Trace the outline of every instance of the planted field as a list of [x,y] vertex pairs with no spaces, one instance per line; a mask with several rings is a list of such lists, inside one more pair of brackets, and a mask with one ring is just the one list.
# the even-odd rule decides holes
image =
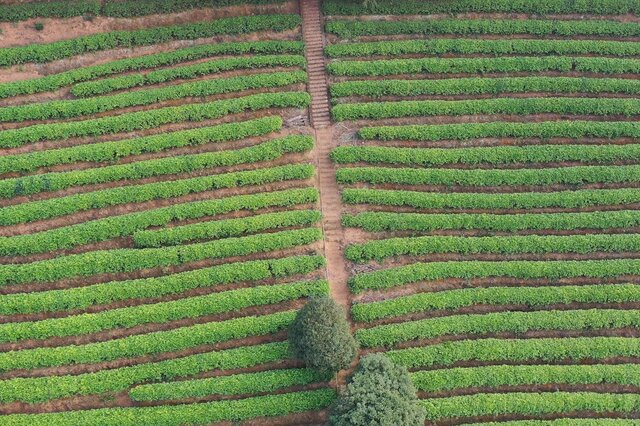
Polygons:
[[[305,368],[289,354],[286,330],[308,297],[329,294],[322,248],[318,189],[314,186],[315,169],[311,155],[315,142],[306,114],[310,101],[300,19],[295,2],[263,6],[261,0],[221,2],[228,7],[215,19],[97,33],[31,44],[0,47],[0,70],[10,78],[0,84],[0,424],[202,424],[251,420],[275,424],[318,423],[336,394],[328,385],[330,376]],[[16,21],[32,17],[70,17],[88,13],[115,17],[188,11],[208,2],[61,2],[0,6],[0,20]],[[35,70],[50,62],[52,69],[23,79],[19,69]],[[267,13],[279,7],[284,13]]]
[[635,424],[640,413],[637,340],[640,323],[640,229],[638,225],[640,194],[638,137],[640,57],[638,3],[634,1],[470,1],[430,2],[383,0],[364,5],[354,1],[324,1],[327,68],[337,146],[331,153],[344,205],[342,219],[346,237],[344,255],[349,262],[352,317],[363,353],[385,351],[392,360],[407,367],[432,425],[475,424],[526,425]]

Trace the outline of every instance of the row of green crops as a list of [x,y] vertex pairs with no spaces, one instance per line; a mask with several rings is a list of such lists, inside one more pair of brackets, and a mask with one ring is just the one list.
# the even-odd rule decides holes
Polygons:
[[135,401],[153,401],[172,400],[213,395],[230,395],[253,394],[261,392],[271,392],[288,387],[305,385],[316,382],[326,381],[331,377],[311,369],[287,369],[285,370],[270,370],[261,372],[183,381],[138,386],[129,391],[130,397]]
[[490,99],[450,100],[401,101],[391,102],[378,102],[339,104],[333,107],[331,113],[333,118],[337,121],[368,119],[374,120],[379,119],[402,117],[415,117],[441,115],[452,116],[484,114],[500,114],[527,115],[548,113],[557,114],[590,115],[607,116],[623,115],[629,117],[640,114],[640,100],[636,99],[549,97],[551,98],[502,98]]
[[451,341],[427,346],[393,350],[386,353],[394,362],[410,368],[425,368],[435,366],[451,366],[463,362],[471,361],[491,363],[557,362],[564,361],[578,362],[593,360],[599,361],[613,358],[636,357],[640,356],[640,343],[637,338],[613,337],[576,337],[568,338],[497,339],[495,338]]
[[[37,1],[4,5],[0,12],[0,21],[19,21],[39,17],[50,17],[65,18],[84,15],[98,15],[116,17],[128,17],[148,15],[160,13],[173,13],[200,7],[210,7],[211,3],[206,0],[166,0],[159,2],[152,0],[121,0],[100,2],[99,0],[67,0],[63,1]],[[216,6],[223,6],[249,3],[258,5],[267,4],[266,0],[216,0]]]
[[517,312],[502,312],[483,314],[474,314],[456,315],[419,320],[395,324],[382,325],[366,329],[359,329],[355,334],[363,347],[390,347],[401,342],[419,339],[429,339],[445,336],[468,335],[480,335],[492,333],[509,333],[522,334],[529,331],[558,330],[593,330],[619,328],[638,328],[640,324],[640,311],[636,310],[608,309],[587,309],[583,310],[549,311]]
[[455,148],[444,149],[438,148],[406,148],[346,145],[340,146],[333,150],[331,154],[332,159],[339,163],[355,163],[359,162],[416,165],[428,167],[455,164],[475,165],[482,164],[500,165],[516,163],[584,162],[607,163],[613,163],[623,161],[640,161],[640,144],[608,145],[581,145],[563,144],[558,145],[499,146],[485,147]]
[[132,236],[136,247],[158,247],[170,245],[177,245],[187,242],[197,240],[232,237],[250,233],[289,227],[309,225],[318,222],[321,216],[320,211],[310,210],[294,210],[290,211],[263,214],[244,218],[240,218],[202,222],[176,227],[154,230],[138,231]]
[[469,95],[515,93],[611,93],[636,94],[640,93],[640,81],[631,79],[554,77],[515,77],[499,78],[490,78],[429,79],[425,80],[363,80],[339,82],[331,85],[330,89],[331,95],[335,97],[356,96],[382,97],[387,96],[400,96],[404,97],[426,95]]
[[617,210],[617,211],[561,213],[513,214],[431,214],[409,213],[375,212],[364,212],[354,215],[342,215],[342,222],[345,227],[358,227],[370,232],[395,231],[414,231],[431,232],[437,230],[477,230],[511,232],[531,230],[539,231],[550,230],[560,230],[634,228],[640,226],[640,211],[634,210]]
[[561,236],[556,235],[492,236],[480,237],[458,236],[427,236],[373,240],[365,243],[353,244],[345,250],[345,258],[357,263],[365,263],[371,260],[381,261],[387,258],[395,256],[422,256],[430,254],[451,253],[470,255],[487,253],[504,255],[521,254],[574,253],[584,254],[598,252],[620,253],[640,251],[640,234],[588,234]]
[[239,421],[257,417],[270,417],[325,408],[331,404],[335,398],[335,391],[327,389],[313,390],[254,397],[237,400],[214,401],[214,402],[152,407],[129,407],[109,408],[39,414],[18,414],[2,416],[3,424],[7,426],[52,426],[78,424],[91,424],[98,418],[103,425],[135,426],[143,424],[158,424],[178,426],[186,424],[208,424],[226,420],[231,421]]
[[115,309],[69,316],[61,318],[53,318],[37,321],[0,324],[0,343],[15,342],[30,339],[45,339],[53,337],[78,336],[119,328],[129,328],[140,325],[152,323],[160,324],[187,318],[192,318],[236,311],[249,307],[273,304],[311,296],[326,295],[329,289],[326,281],[303,281],[278,285],[269,285],[214,293],[202,296],[189,297],[177,300]]
[[[330,20],[325,26],[326,31],[341,38],[352,38],[362,36],[384,36],[405,34],[418,35],[446,34],[467,35],[487,34],[502,35],[528,34],[538,36],[599,36],[622,37],[635,37],[640,36],[640,28],[634,23],[591,19],[585,20],[512,19],[413,19],[396,21],[378,20]],[[501,40],[493,40],[499,43]]]
[[324,266],[324,257],[315,256],[294,256],[274,259],[228,263],[201,269],[156,277],[116,281],[74,288],[36,292],[1,295],[0,313],[4,315],[62,311],[87,308],[93,305],[102,305],[125,300],[150,298],[183,293],[189,290],[199,288],[207,288],[240,283],[253,283],[271,279],[305,275],[313,272]]
[[633,419],[615,418],[559,418],[552,420],[516,420],[500,422],[467,423],[467,426],[636,426],[637,421]]
[[255,69],[273,67],[304,67],[306,62],[303,56],[297,55],[261,55],[250,57],[237,57],[220,59],[189,65],[152,71],[146,74],[129,74],[118,77],[80,83],[71,88],[71,93],[78,97],[86,97],[104,94],[117,90],[121,90],[138,86],[163,83],[177,79],[186,79],[213,74],[224,71],[243,69]]
[[484,304],[491,305],[519,305],[536,308],[557,304],[584,303],[621,303],[636,302],[640,300],[640,286],[632,284],[605,284],[601,285],[565,286],[533,287],[499,287],[460,289],[444,291],[421,293],[377,302],[365,303],[358,303],[353,306],[351,312],[354,319],[361,322],[369,322],[384,318],[403,316],[412,313],[436,310],[454,310],[465,307]]
[[0,98],[56,90],[62,87],[104,76],[130,71],[152,68],[219,55],[266,54],[301,54],[303,50],[303,43],[299,41],[276,40],[268,41],[242,42],[231,42],[199,45],[163,52],[116,60],[101,64],[78,68],[38,78],[0,83]]
[[55,101],[0,108],[0,121],[8,121],[15,122],[29,120],[61,119],[89,115],[128,107],[150,105],[161,102],[189,97],[203,97],[247,90],[274,88],[287,86],[306,82],[307,78],[306,72],[302,71],[264,73],[220,79],[193,82],[153,89],[129,92],[119,94],[88,99]]
[[27,283],[49,282],[72,277],[89,276],[104,273],[131,272],[156,267],[178,265],[205,259],[217,259],[266,252],[310,244],[322,238],[322,231],[317,228],[305,228],[303,229],[291,230],[218,240],[188,245],[141,249],[117,249],[82,253],[22,264],[0,265],[0,286]]
[[72,396],[96,394],[121,391],[139,383],[169,380],[195,375],[199,373],[216,370],[227,370],[251,367],[257,365],[289,359],[289,350],[287,342],[270,343],[197,354],[161,361],[145,363],[82,374],[9,379],[0,382],[0,401],[5,402],[21,401],[29,403],[35,403]]
[[295,318],[295,311],[285,311],[271,314],[236,318],[224,321],[204,323],[163,331],[134,335],[102,342],[65,346],[35,348],[0,353],[0,370],[5,371],[74,364],[92,363],[180,350],[205,344],[211,344],[251,336],[271,334],[287,328]]
[[39,124],[0,132],[0,147],[16,147],[30,143],[46,140],[66,139],[71,137],[94,136],[139,130],[151,129],[166,124],[188,121],[195,122],[222,117],[226,115],[271,108],[304,108],[310,103],[310,95],[305,92],[279,92],[277,93],[263,93],[236,98],[219,100],[206,103],[192,104],[127,113],[115,116],[111,116],[80,121],[63,122],[50,124]]
[[337,76],[383,76],[401,74],[436,74],[465,73],[476,74],[525,72],[529,73],[552,72],[560,72],[565,73],[573,71],[585,73],[619,74],[640,72],[640,59],[625,59],[598,57],[576,57],[548,56],[546,57],[508,57],[486,58],[435,58],[372,60],[364,61],[345,60],[330,62],[327,66],[327,71],[331,74]]
[[[240,211],[254,211],[271,207],[287,207],[315,203],[318,199],[318,191],[314,188],[303,188],[244,195],[175,204],[170,206],[97,219],[29,234],[6,237],[0,237],[0,255],[6,256],[25,255],[72,248],[80,245],[104,241],[114,238],[128,236],[152,226],[165,226],[174,221],[193,219]],[[143,235],[142,239],[149,239]]]
[[611,139],[623,137],[640,138],[640,123],[623,121],[592,121],[576,120],[574,121],[514,122],[462,123],[438,125],[417,125],[362,127],[357,134],[364,139],[435,141],[444,140],[462,140],[493,137],[498,138],[536,138],[547,139],[556,137],[577,138],[606,138]]
[[325,48],[325,53],[330,57],[365,57],[379,55],[386,56],[409,55],[415,54],[428,55],[459,54],[516,55],[587,55],[591,54],[634,57],[640,53],[640,47],[637,42],[612,41],[604,40],[528,40],[524,39],[502,40],[448,39],[434,39],[432,40],[410,40],[345,43],[330,45]]
[[640,408],[640,396],[636,394],[603,393],[591,392],[547,392],[545,393],[483,393],[470,395],[430,399],[422,401],[427,410],[427,418],[433,420],[447,418],[493,416],[512,414],[533,416],[538,415],[572,412],[619,413],[632,414]]
[[415,372],[411,374],[411,379],[419,391],[433,392],[475,387],[492,388],[503,386],[559,384],[581,385],[596,384],[612,384],[639,387],[640,383],[640,378],[637,374],[637,364],[620,364],[618,365],[524,365],[512,366],[508,365],[468,368],[455,368],[444,370]]
[[282,128],[283,121],[280,116],[268,116],[240,122],[235,122],[198,128],[114,141],[94,143],[41,151],[36,151],[19,154],[0,156],[0,173],[17,172],[32,172],[41,167],[84,162],[102,163],[116,161],[122,158],[148,153],[160,152],[174,148],[203,145],[210,143],[221,143],[259,136],[278,131]]
[[0,180],[0,198],[8,198],[45,192],[57,191],[73,187],[126,180],[134,180],[150,177],[179,174],[211,169],[276,160],[290,153],[299,153],[311,150],[313,146],[313,137],[305,135],[291,135],[271,140],[255,145],[239,149],[209,152],[152,159],[102,167],[62,172],[45,173],[10,179]]
[[339,170],[337,176],[338,182],[345,184],[351,184],[359,182],[374,184],[472,186],[485,187],[511,185],[580,185],[597,183],[602,184],[632,183],[640,181],[640,166],[636,165],[628,166],[583,166],[552,168],[500,169],[475,169],[471,170],[451,169],[422,169],[370,167],[344,168]]
[[189,194],[226,188],[261,185],[269,183],[298,180],[306,180],[312,177],[314,173],[313,166],[305,164],[295,164],[269,168],[265,168],[247,171],[234,172],[179,180],[118,187],[114,188],[18,204],[0,208],[0,224],[8,225],[58,217],[82,211],[136,202],[173,198]]
[[425,2],[418,0],[381,0],[366,3],[356,0],[328,0],[323,3],[323,12],[328,15],[402,15],[475,12],[486,13],[524,13],[536,15],[545,14],[569,14],[573,13],[603,15],[615,15],[631,13],[635,14],[640,13],[640,0],[593,0],[588,2],[568,0],[539,0],[534,3],[527,0],[499,0],[488,2],[481,0],[458,0],[443,2]]
[[297,15],[256,15],[225,18],[216,20],[129,31],[117,31],[94,34],[76,38],[43,44],[34,44],[23,46],[0,48],[0,66],[7,66],[30,62],[44,63],[85,53],[111,49],[140,46],[168,42],[174,40],[191,40],[219,35],[243,34],[260,31],[283,31],[295,28],[300,24],[301,18]]
[[550,280],[575,277],[606,278],[637,274],[640,263],[639,259],[615,259],[611,260],[555,261],[505,261],[501,262],[479,261],[458,261],[419,263],[360,274],[352,277],[349,284],[352,290],[357,293],[369,289],[385,289],[422,281],[452,278],[469,279],[476,278],[507,277],[519,279],[525,279],[546,278]]
[[342,200],[349,204],[366,204],[386,206],[409,207],[421,209],[522,209],[545,208],[577,208],[593,206],[622,205],[628,205],[640,202],[640,190],[634,188],[585,190],[550,192],[492,193],[433,193],[410,191],[347,188],[342,193]]

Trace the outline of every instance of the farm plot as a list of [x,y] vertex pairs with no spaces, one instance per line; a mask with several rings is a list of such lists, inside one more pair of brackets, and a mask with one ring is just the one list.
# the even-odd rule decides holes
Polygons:
[[[38,78],[0,83],[0,422],[4,424],[123,424],[197,424],[254,419],[284,424],[323,420],[320,412],[335,398],[326,375],[307,369],[290,357],[285,331],[308,296],[328,294],[321,240],[319,194],[313,183],[315,172],[310,155],[315,142],[305,120],[309,101],[299,15],[253,15],[143,29],[94,34],[57,42],[0,49],[0,64],[4,67],[53,61],[67,68]],[[88,66],[72,67],[74,58],[82,54],[86,64],[98,50],[101,54]],[[192,40],[180,48],[166,43],[178,40]]]
[[351,263],[352,316],[363,352],[386,351],[393,360],[407,367],[427,411],[428,424],[634,424],[640,412],[637,339],[640,322],[640,182],[639,129],[640,26],[638,2],[492,1],[458,0],[444,2],[378,0],[365,7],[356,2],[331,0],[324,2],[327,65],[338,146],[332,152],[342,193],[347,240],[345,256]]

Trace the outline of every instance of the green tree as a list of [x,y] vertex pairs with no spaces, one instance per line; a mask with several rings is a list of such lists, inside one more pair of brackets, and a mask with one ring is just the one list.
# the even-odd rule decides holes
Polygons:
[[310,299],[307,303],[298,313],[289,331],[289,339],[292,352],[295,357],[304,361],[307,366],[321,371],[334,373],[349,366],[357,354],[358,346],[351,333],[344,309],[329,297],[317,297]]
[[421,426],[425,424],[426,410],[418,401],[415,388],[411,381],[406,368],[396,365],[383,354],[373,354],[362,358],[359,365],[349,383],[332,408],[330,416],[330,424],[336,426]]

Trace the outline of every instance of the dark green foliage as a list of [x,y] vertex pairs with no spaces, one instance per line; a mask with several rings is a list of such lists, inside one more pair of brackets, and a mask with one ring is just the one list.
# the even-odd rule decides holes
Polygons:
[[340,395],[333,408],[330,417],[330,424],[337,426],[368,426],[373,425],[422,426],[425,421],[426,411],[418,402],[415,389],[405,367],[395,365],[383,354],[372,354],[363,358],[345,391]]
[[351,334],[344,310],[335,301],[328,297],[320,297],[311,299],[298,313],[289,331],[290,347],[294,356],[304,361],[307,366],[321,371],[336,372],[349,366],[357,353],[357,344]]

